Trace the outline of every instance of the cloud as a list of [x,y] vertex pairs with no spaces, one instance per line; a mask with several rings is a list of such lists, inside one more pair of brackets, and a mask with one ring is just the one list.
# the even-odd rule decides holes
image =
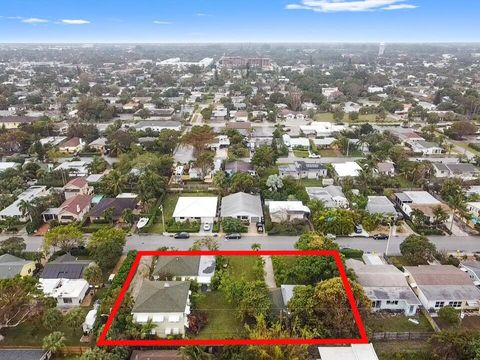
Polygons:
[[90,22],[91,21],[80,19],[63,19],[62,18],[61,23],[69,25],[80,25],[89,24]]
[[412,9],[418,7],[414,5],[403,3],[408,0],[300,0],[300,3],[287,4],[285,9],[294,10],[309,10],[317,12],[322,12],[326,13],[331,12],[359,12],[383,10],[389,10]]
[[417,5],[407,4],[393,4],[395,5],[390,5],[381,9],[386,10],[393,10],[410,9],[414,9],[419,7]]
[[164,21],[156,20],[152,22],[155,24],[164,25],[168,25],[172,24],[172,23],[168,21]]
[[214,16],[212,14],[202,13],[197,13],[196,16],[201,17],[210,17]]
[[24,18],[26,19],[22,19],[21,22],[30,24],[34,24],[45,23],[50,22],[46,19],[36,18]]

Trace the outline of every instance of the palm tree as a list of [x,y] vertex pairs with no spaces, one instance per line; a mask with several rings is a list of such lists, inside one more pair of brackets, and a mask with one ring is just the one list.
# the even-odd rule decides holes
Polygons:
[[114,220],[114,209],[112,208],[108,208],[103,212],[103,216],[104,220],[108,223],[113,224]]
[[18,207],[21,212],[23,217],[28,216],[30,220],[31,222],[32,220],[32,215],[35,213],[36,209],[34,205],[29,202],[25,201],[26,200],[21,200]]
[[134,215],[132,209],[127,208],[122,211],[122,218],[124,222],[128,224],[133,225],[134,221]]
[[214,359],[212,355],[206,352],[206,348],[202,347],[194,346],[190,346],[186,347],[182,347],[178,350],[180,354],[184,360],[207,360]]
[[152,333],[157,327],[157,326],[153,321],[152,319],[148,319],[148,321],[144,324],[141,325],[141,339],[143,339],[151,337]]
[[63,332],[56,331],[44,337],[42,343],[42,348],[47,351],[49,351],[53,354],[54,354],[60,351],[65,347],[65,343],[66,339]]
[[255,243],[251,245],[251,249],[255,251],[257,251],[261,249],[261,244],[257,243]]
[[105,182],[107,192],[108,192],[116,196],[117,195],[121,193],[122,193],[126,183],[126,179],[124,175],[122,175],[118,170],[114,170],[109,173]]

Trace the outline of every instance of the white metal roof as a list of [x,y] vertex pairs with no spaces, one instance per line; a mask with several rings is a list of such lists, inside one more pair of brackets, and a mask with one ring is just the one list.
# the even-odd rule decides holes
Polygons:
[[200,218],[205,217],[216,217],[218,197],[180,197],[177,202],[173,215],[174,218],[182,217],[187,218],[192,218],[196,217]]

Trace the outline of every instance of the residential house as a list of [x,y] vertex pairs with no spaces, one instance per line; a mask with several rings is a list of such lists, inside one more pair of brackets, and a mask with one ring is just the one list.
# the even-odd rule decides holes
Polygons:
[[125,209],[135,210],[138,202],[136,198],[104,198],[89,211],[89,217],[91,221],[101,221],[105,220],[105,212],[110,209],[113,209],[112,217],[114,221],[118,221],[122,216]]
[[256,171],[254,169],[252,164],[247,162],[238,160],[238,161],[229,162],[225,164],[225,173],[226,173],[231,176],[232,175],[239,172],[247,172],[252,175],[254,176],[256,175]]
[[71,177],[85,177],[89,175],[89,171],[88,164],[86,161],[82,160],[78,160],[74,161],[67,161],[63,162],[58,166],[55,169],[55,171],[61,171],[59,170],[67,171]]
[[408,266],[404,267],[406,277],[409,284],[421,302],[425,309],[432,311],[437,311],[446,306],[451,306],[460,310],[479,310],[480,306],[480,290],[474,284],[472,280],[467,273],[451,265],[422,265],[420,266]]
[[68,253],[52,261],[47,263],[44,267],[40,275],[40,278],[45,279],[82,279],[84,270],[93,262],[89,260],[79,260]]
[[347,177],[357,177],[362,170],[362,168],[355,162],[347,162],[343,163],[333,163],[332,165],[334,169],[334,173],[336,178],[340,180]]
[[303,220],[307,218],[310,214],[310,209],[306,206],[300,201],[269,201],[266,201],[267,208],[268,206],[271,221],[275,223],[280,223],[288,221],[299,220]]
[[0,256],[0,279],[7,279],[12,278],[18,275],[23,276],[31,276],[36,268],[35,262],[30,260],[26,260],[9,254],[4,254]]
[[282,139],[284,144],[291,149],[298,149],[296,148],[309,149],[310,147],[310,141],[308,138],[304,137],[292,138],[291,136],[287,134],[282,134]]
[[84,140],[78,137],[73,137],[59,145],[59,150],[62,152],[70,154],[75,154],[82,150],[85,145]]
[[82,221],[87,214],[90,210],[93,196],[91,195],[77,195],[72,197],[67,198],[58,208],[50,208],[43,212],[42,215],[44,222],[48,222],[53,220],[57,221],[61,224],[65,224],[70,223],[76,221]]
[[213,223],[217,217],[218,197],[187,197],[181,196],[178,200],[172,216],[177,222],[192,221],[199,221],[202,223]]
[[348,207],[349,203],[348,199],[345,196],[340,186],[329,185],[325,187],[306,187],[307,194],[311,200],[318,200],[322,201],[327,208],[344,208]]
[[155,280],[166,280],[165,277],[183,281],[195,281],[201,285],[209,286],[213,277],[215,272],[216,260],[214,256],[159,256],[156,262],[153,276]]
[[23,349],[14,348],[10,349],[0,349],[0,359],[5,360],[48,360],[52,358],[52,355],[50,351],[39,349]]
[[461,264],[460,269],[468,274],[470,278],[473,282],[475,286],[480,287],[480,262],[475,260],[471,261],[466,260],[461,262]]
[[216,149],[227,148],[230,146],[230,141],[228,136],[226,135],[219,135],[215,137],[214,141],[210,144],[208,144],[208,147],[212,149]]
[[182,130],[181,129],[181,123],[178,121],[161,121],[149,120],[145,120],[143,121],[139,121],[135,126],[136,130],[139,131],[145,131],[150,130],[155,132],[159,132],[164,129],[168,129],[178,131]]
[[313,121],[308,125],[301,125],[300,128],[302,132],[306,135],[312,135],[316,137],[330,137],[334,134],[342,131],[346,129],[345,125],[336,124],[329,122],[317,122]]
[[248,112],[246,111],[237,111],[234,117],[234,121],[239,122],[247,122],[248,120]]
[[421,304],[415,294],[409,286],[402,271],[393,265],[383,264],[381,261],[371,265],[366,264],[361,261],[352,259],[348,259],[346,262],[347,267],[355,271],[357,282],[362,286],[366,295],[372,302],[372,311],[379,311],[385,310],[402,312],[407,316],[414,316],[417,312],[418,308]]
[[413,152],[417,154],[428,155],[435,155],[442,154],[443,150],[439,145],[433,142],[429,142],[422,140],[417,140],[413,141],[406,141],[406,144],[411,148]]
[[34,121],[38,119],[37,117],[19,116],[3,116],[1,117],[0,118],[0,127],[3,127],[8,130],[11,129],[17,129],[20,125],[25,124],[30,124],[34,122]]
[[102,154],[105,152],[106,148],[107,138],[103,137],[99,137],[88,144],[88,147],[96,150],[102,153]]
[[412,144],[414,142],[421,141],[425,141],[425,139],[412,130],[400,128],[394,128],[396,129],[389,130],[390,134],[399,141],[403,145],[407,144],[408,143]]
[[47,190],[46,186],[32,186],[20,194],[14,202],[2,210],[0,212],[0,220],[5,220],[8,218],[14,218],[21,222],[28,222],[29,218],[28,214],[24,214],[20,209],[22,202],[30,203],[34,200],[38,198],[44,197],[49,195],[49,191]]
[[250,122],[233,122],[231,121],[226,123],[226,129],[234,129],[244,136],[249,136],[252,130],[252,127]]
[[221,207],[220,214],[222,219],[229,217],[243,220],[251,224],[255,224],[263,220],[263,212],[261,199],[259,195],[253,195],[242,192],[236,193],[223,197],[221,201]]
[[318,350],[320,358],[317,360],[379,360],[379,359],[374,349],[372,344],[353,344],[349,346],[318,347]]
[[68,279],[62,278],[50,279],[40,278],[39,283],[40,287],[46,296],[51,297],[57,300],[57,307],[64,308],[76,307],[81,305],[89,289],[89,285],[87,281],[83,279]]
[[397,218],[397,211],[395,207],[391,201],[385,196],[368,196],[368,200],[366,208],[366,211],[372,214],[377,214],[390,217],[391,216]]
[[293,165],[279,166],[279,176],[283,178],[286,177],[291,177],[295,179],[317,179],[322,178],[327,176],[327,171],[326,167],[322,164],[318,162],[312,163],[314,162],[308,163],[304,161],[296,161]]
[[145,280],[142,284],[132,310],[133,317],[135,322],[140,324],[144,324],[151,320],[156,326],[154,332],[158,337],[165,338],[172,335],[185,336],[188,321],[187,317],[190,313],[190,281],[153,281]]
[[92,194],[93,190],[93,188],[89,186],[89,184],[86,177],[76,177],[68,182],[63,188],[65,199],[70,199],[68,198],[74,197],[78,195],[88,195]]
[[480,223],[480,202],[467,202],[466,204],[467,210],[471,216],[470,220],[473,224],[477,224]]
[[480,174],[480,170],[472,164],[468,163],[432,163],[433,168],[435,172],[435,177],[440,178],[458,178],[467,181],[474,180],[478,178]]
[[375,169],[375,171],[378,175],[383,176],[394,176],[395,174],[395,168],[393,163],[389,162],[381,162],[379,163],[378,163]]
[[407,217],[412,218],[413,210],[419,210],[427,217],[430,222],[434,222],[434,216],[433,212],[435,208],[439,207],[439,206],[445,210],[449,216],[445,223],[452,222],[452,217],[453,215],[450,208],[436,199],[429,193],[425,191],[403,191],[405,192],[395,193],[395,203],[400,207],[402,211]]

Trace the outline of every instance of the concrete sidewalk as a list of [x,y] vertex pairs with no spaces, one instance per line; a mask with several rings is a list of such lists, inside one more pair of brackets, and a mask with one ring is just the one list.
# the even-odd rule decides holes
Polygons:
[[277,288],[274,275],[273,263],[272,262],[271,256],[262,256],[262,258],[264,265],[264,276],[267,287],[268,288]]

